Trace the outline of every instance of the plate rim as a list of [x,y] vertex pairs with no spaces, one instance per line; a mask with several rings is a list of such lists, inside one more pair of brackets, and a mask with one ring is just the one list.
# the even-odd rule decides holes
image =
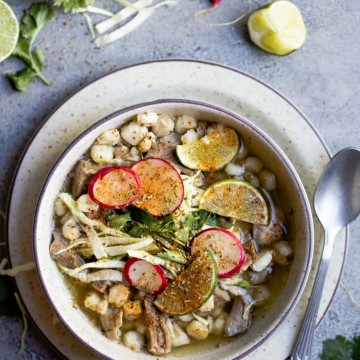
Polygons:
[[[188,58],[167,58],[165,59],[148,60],[124,66],[102,75],[78,88],[75,92],[67,96],[45,116],[36,128],[34,132],[27,142],[21,153],[10,182],[8,196],[6,202],[6,214],[9,213],[12,203],[12,195],[15,184],[26,153],[33,143],[38,134],[50,119],[64,104],[77,95],[85,88],[92,85],[106,77],[122,71],[140,66],[144,66],[152,64],[170,62],[179,63],[183,62],[194,63],[222,68],[226,70],[232,71],[255,81],[266,87],[287,102],[301,117],[308,125],[320,141],[330,160],[333,156],[329,148],[322,136],[313,124],[297,106],[289,99],[279,91],[270,85],[256,77],[235,67],[219,63],[214,61],[200,60]],[[349,226],[345,226],[345,243],[343,259],[339,277],[336,283],[335,289],[325,310],[322,316],[316,325],[316,329],[320,326],[332,303],[339,287],[340,282],[343,275],[348,248],[349,236]],[[25,303],[17,285],[15,277],[11,279],[16,292],[24,306],[29,318],[36,329],[50,346],[52,350],[58,354],[63,358],[68,359],[46,336],[34,320]],[[10,226],[9,219],[7,215],[5,225],[5,232],[6,254],[9,266],[12,267],[12,263],[9,248]],[[313,199],[309,199],[309,203],[313,204]],[[315,218],[315,212],[312,217]]]

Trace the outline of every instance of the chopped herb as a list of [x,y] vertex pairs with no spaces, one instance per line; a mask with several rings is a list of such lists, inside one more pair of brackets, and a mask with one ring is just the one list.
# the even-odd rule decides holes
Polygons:
[[360,336],[355,336],[351,342],[343,336],[338,335],[335,339],[328,339],[323,342],[323,350],[321,356],[321,360],[360,360]]
[[64,11],[67,12],[71,11],[74,12],[82,11],[87,8],[87,6],[91,5],[96,1],[94,0],[54,0],[54,5],[63,7]]
[[55,19],[55,12],[51,6],[46,3],[36,3],[31,5],[22,18],[20,26],[20,35],[15,48],[12,54],[22,60],[27,66],[23,69],[15,73],[8,74],[8,77],[13,87],[19,91],[26,91],[28,85],[37,77],[43,81],[47,86],[51,83],[42,75],[44,57],[42,51],[39,49],[32,50],[33,44],[40,30],[49,23]]

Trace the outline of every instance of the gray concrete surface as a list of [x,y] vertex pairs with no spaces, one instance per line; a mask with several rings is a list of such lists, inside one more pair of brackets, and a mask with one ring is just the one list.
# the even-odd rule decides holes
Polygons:
[[[195,11],[207,5],[207,0],[179,0],[176,10],[161,10],[139,29],[122,40],[99,50],[92,44],[84,19],[81,15],[66,15],[59,12],[56,22],[48,26],[47,30],[41,34],[39,40],[46,56],[46,68],[44,72],[53,84],[48,88],[39,81],[31,85],[26,93],[14,92],[2,74],[19,69],[21,65],[17,59],[9,59],[0,65],[0,162],[2,170],[0,174],[0,210],[4,210],[10,182],[16,162],[30,137],[46,115],[68,95],[76,91],[81,86],[114,69],[146,60],[165,58],[191,58],[215,61],[236,67],[255,76],[268,83],[287,96],[305,113],[322,135],[333,153],[347,146],[360,147],[360,124],[358,113],[360,106],[360,45],[358,35],[360,16],[360,2],[341,0],[314,0],[294,1],[302,10],[308,29],[308,38],[304,48],[286,57],[279,57],[268,55],[250,44],[246,28],[246,19],[232,26],[224,27],[207,27],[199,25],[193,18]],[[324,339],[341,334],[350,337],[360,333],[360,310],[350,300],[344,289],[340,287],[324,320],[316,333],[313,349],[313,359],[317,359]],[[360,303],[360,282],[357,276],[360,251],[360,218],[351,226],[349,249],[342,283]],[[2,317],[0,321],[0,359],[15,359],[21,330],[21,319]],[[17,359],[49,359],[56,358],[31,326],[26,339],[27,350]],[[221,7],[211,17],[216,21],[224,21],[238,16],[249,9],[246,0],[224,0]],[[32,0],[9,0],[19,17]],[[97,4],[117,8],[113,1],[98,0]],[[266,1],[251,1],[253,9],[266,3]]]

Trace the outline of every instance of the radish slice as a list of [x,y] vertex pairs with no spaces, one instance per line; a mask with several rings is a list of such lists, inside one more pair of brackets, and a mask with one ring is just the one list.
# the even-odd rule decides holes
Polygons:
[[201,249],[209,249],[212,251],[218,266],[219,278],[227,278],[232,276],[239,271],[245,260],[245,252],[239,239],[234,234],[227,230],[220,228],[209,228],[198,233],[192,242],[191,246],[191,250],[193,253]]
[[182,180],[177,170],[167,161],[159,158],[146,158],[148,159],[141,160],[133,165],[132,169],[137,175],[141,184],[140,194],[134,203],[135,206],[147,210],[151,215],[160,217],[173,213],[181,204],[184,197],[184,188]]
[[160,265],[154,265],[144,260],[135,258],[130,258],[126,263],[124,267],[123,273],[128,283],[138,289],[156,295],[160,293],[164,290],[167,285],[166,275]]
[[104,208],[119,209],[129,205],[133,203],[140,193],[140,183],[136,174],[129,168],[122,166],[110,166],[102,169],[95,174],[91,180],[88,189],[89,196],[94,201]]

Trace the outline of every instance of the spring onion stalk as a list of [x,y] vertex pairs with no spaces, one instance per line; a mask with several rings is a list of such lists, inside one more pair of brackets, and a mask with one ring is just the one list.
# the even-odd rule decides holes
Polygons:
[[113,260],[103,260],[95,262],[87,263],[79,267],[74,269],[71,274],[72,275],[73,275],[82,271],[86,269],[93,268],[103,269],[107,269],[111,268],[112,269],[123,269],[125,265],[125,261]]
[[143,240],[137,243],[122,246],[120,245],[118,246],[114,246],[105,248],[105,252],[110,256],[116,256],[128,253],[129,251],[145,249],[146,248],[155,241],[151,238],[143,238]]
[[95,26],[96,31],[100,34],[104,33],[114,26],[123,21],[127,19],[143,8],[149,6],[153,3],[153,0],[140,0],[136,2],[132,5],[137,9],[135,9],[132,7],[126,7],[120,11],[110,18],[103,21],[99,23]]

